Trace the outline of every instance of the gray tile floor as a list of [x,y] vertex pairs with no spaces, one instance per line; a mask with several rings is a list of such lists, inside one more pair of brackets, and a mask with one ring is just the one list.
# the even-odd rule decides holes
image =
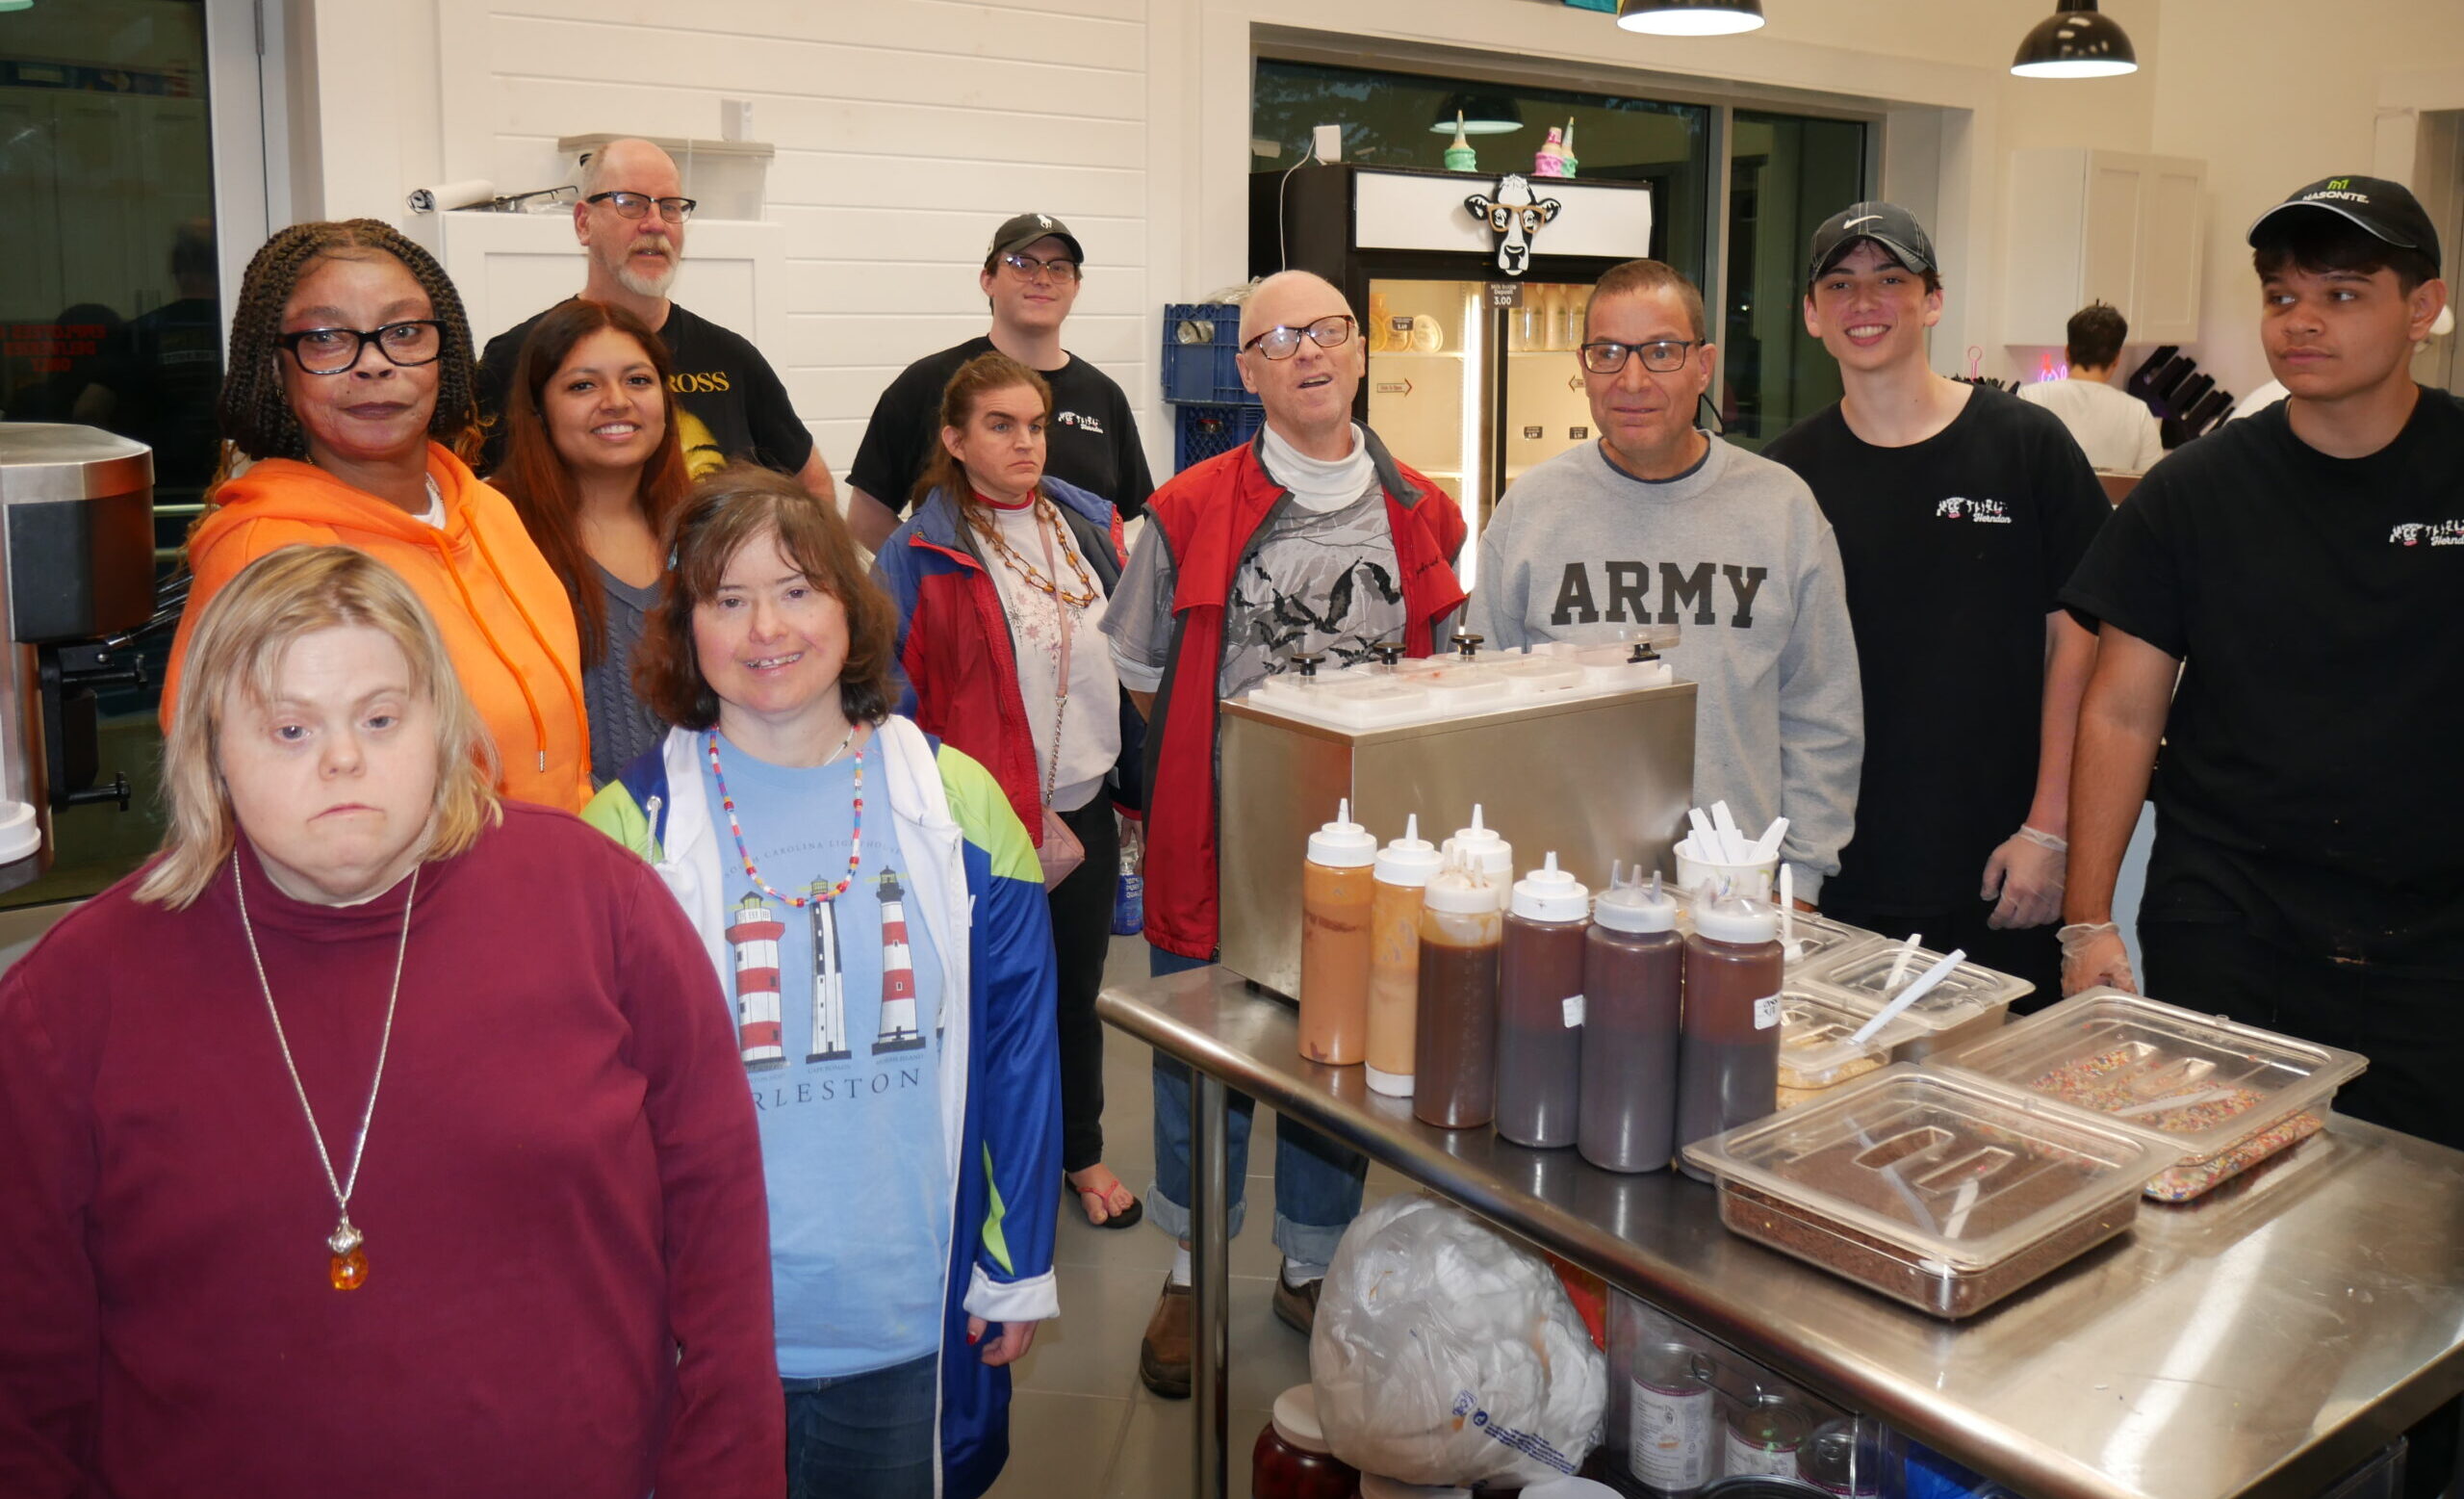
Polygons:
[[[1016,1367],[1011,1427],[1012,1457],[990,1499],[1176,1499],[1191,1492],[1193,1419],[1190,1402],[1160,1400],[1138,1380],[1138,1347],[1172,1256],[1172,1242],[1146,1223],[1116,1232],[1092,1228],[1071,1196],[1063,1202],[1055,1256],[1063,1314],[1040,1330],[1034,1348]],[[1279,1257],[1270,1241],[1272,1115],[1261,1109],[1252,1142],[1245,1194],[1255,1205],[1231,1253],[1230,1494],[1246,1499],[1248,1452],[1277,1392],[1308,1380],[1307,1342],[1272,1317],[1270,1302]],[[1106,1060],[1106,1162],[1142,1196],[1152,1172],[1150,1050],[1108,1031]],[[1138,939],[1117,939],[1108,975],[1115,982],[1144,977],[1147,949]],[[1401,1188],[1401,1178],[1373,1164],[1367,1188],[1370,1202]]]

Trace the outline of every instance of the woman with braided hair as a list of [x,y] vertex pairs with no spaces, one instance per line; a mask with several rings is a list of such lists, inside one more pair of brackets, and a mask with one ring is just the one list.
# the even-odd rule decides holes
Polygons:
[[193,584],[175,642],[161,714],[169,725],[192,628],[212,595],[255,558],[287,544],[346,545],[373,556],[401,576],[435,618],[459,680],[494,741],[502,766],[497,788],[513,798],[578,812],[592,792],[578,637],[568,594],[506,499],[475,478],[466,461],[480,442],[473,341],[460,297],[431,255],[386,223],[356,220],[296,224],[276,232],[250,262],[236,304],[218,420],[227,446],[223,471],[187,545]]

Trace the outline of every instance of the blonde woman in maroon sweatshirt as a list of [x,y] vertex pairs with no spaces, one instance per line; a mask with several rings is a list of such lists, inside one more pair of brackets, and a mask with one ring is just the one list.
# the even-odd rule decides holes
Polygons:
[[243,568],[196,619],[164,764],[171,825],[157,859],[65,918],[0,981],[0,1492],[18,1499],[232,1495],[497,1496],[779,1495],[783,1487],[783,1412],[772,1352],[770,1279],[758,1139],[723,998],[698,938],[649,867],[567,814],[497,797],[492,750],[432,621],[396,573],[354,549],[293,546]]

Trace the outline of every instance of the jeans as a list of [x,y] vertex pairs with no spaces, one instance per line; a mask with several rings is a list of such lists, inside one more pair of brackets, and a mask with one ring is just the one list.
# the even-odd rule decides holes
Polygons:
[[[1346,1228],[1361,1209],[1367,1158],[1286,1118],[1277,1125],[1274,1244],[1290,1261],[1322,1267],[1329,1263]],[[1188,1067],[1158,1054],[1153,1066],[1155,1176],[1147,1195],[1149,1220],[1179,1241],[1191,1238],[1192,1078]],[[1245,1176],[1255,1100],[1237,1092],[1227,1093],[1227,1237],[1238,1234],[1245,1219]],[[1150,971],[1155,977],[1203,967],[1205,963],[1150,947]]]
[[933,1499],[937,1443],[936,1411],[938,1354],[884,1369],[844,1377],[785,1380],[787,1499]]
[[1109,797],[1100,791],[1086,807],[1061,814],[1085,848],[1085,862],[1048,892],[1058,976],[1056,1010],[1063,1129],[1062,1164],[1065,1172],[1076,1172],[1101,1163],[1103,1155],[1102,1128],[1104,1027],[1094,1008],[1110,945],[1114,894],[1118,878],[1119,834]]

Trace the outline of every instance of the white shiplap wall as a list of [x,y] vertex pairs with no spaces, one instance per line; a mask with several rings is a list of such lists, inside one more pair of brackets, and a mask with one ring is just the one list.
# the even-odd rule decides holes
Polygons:
[[754,100],[753,138],[775,144],[765,217],[787,232],[784,346],[765,349],[835,471],[845,472],[878,393],[911,359],[982,332],[989,321],[975,280],[993,227],[1010,214],[1036,209],[1065,220],[1085,245],[1091,263],[1065,342],[1114,375],[1140,409],[1152,457],[1166,456],[1148,330],[1156,325],[1149,270],[1148,0],[444,0],[448,56],[483,56],[485,87],[448,88],[449,132],[496,182],[554,181],[557,137],[598,131],[717,139],[723,97]]

